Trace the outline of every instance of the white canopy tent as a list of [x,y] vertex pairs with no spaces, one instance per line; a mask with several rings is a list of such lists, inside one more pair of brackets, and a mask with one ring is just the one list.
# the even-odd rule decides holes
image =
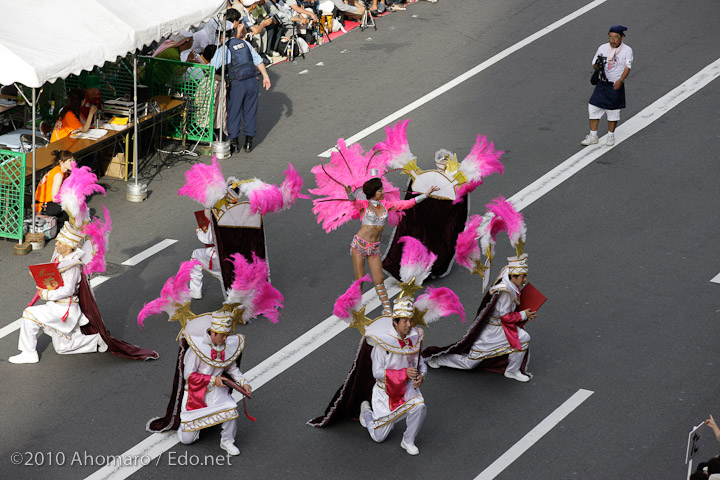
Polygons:
[[[4,22],[0,32],[0,85],[18,83],[33,88],[31,104],[35,107],[36,89],[45,84],[92,68],[125,56],[153,42],[205,21],[222,12],[227,4],[224,0],[2,0]],[[35,154],[33,149],[33,190],[35,185]],[[137,187],[137,162],[135,162],[135,183]],[[137,122],[135,122],[135,142],[137,144]],[[33,125],[35,125],[35,108],[33,109]]]

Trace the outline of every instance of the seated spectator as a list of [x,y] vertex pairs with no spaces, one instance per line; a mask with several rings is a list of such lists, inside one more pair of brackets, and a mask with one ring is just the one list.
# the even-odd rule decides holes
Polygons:
[[364,13],[365,9],[363,2],[359,0],[331,0],[344,19],[349,20],[361,20]]
[[91,107],[95,106],[97,110],[102,108],[101,88],[100,77],[96,75],[87,75],[81,78],[81,83],[84,87],[84,97],[80,111],[80,117],[81,123],[85,121],[89,115]]
[[192,34],[185,30],[181,30],[178,34],[173,35],[159,46],[153,54],[153,57],[171,60],[181,61],[181,52],[190,49],[193,45],[193,38]]
[[58,217],[58,227],[69,218],[62,208],[60,204],[54,201],[64,180],[70,173],[71,167],[74,160],[72,152],[65,150],[55,150],[50,153],[53,155],[53,168],[41,178],[36,189],[35,196],[35,212],[46,215]]
[[97,107],[93,104],[88,111],[88,116],[83,123],[80,119],[82,103],[84,98],[84,93],[78,89],[74,89],[69,92],[66,104],[61,110],[53,130],[50,141],[54,142],[66,137],[76,130],[87,132],[90,128],[93,118],[97,111]]
[[317,22],[318,18],[315,12],[311,10],[307,10],[303,8],[299,5],[298,0],[285,0],[285,4],[297,14],[300,15],[304,15],[312,19],[312,21]]

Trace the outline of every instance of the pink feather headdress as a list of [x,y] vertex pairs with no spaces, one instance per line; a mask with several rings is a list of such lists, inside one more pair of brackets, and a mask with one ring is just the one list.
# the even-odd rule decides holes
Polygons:
[[161,291],[160,297],[146,304],[140,312],[138,316],[137,321],[140,327],[144,327],[144,321],[147,317],[166,312],[171,319],[179,307],[189,302],[191,298],[189,289],[190,273],[195,266],[201,264],[196,260],[182,262],[176,275],[169,278],[165,283]]
[[275,185],[266,183],[256,178],[246,181],[240,184],[240,191],[249,198],[251,211],[264,215],[270,212],[278,212],[283,206],[283,196],[280,188]]
[[398,243],[404,243],[403,247],[400,265],[400,279],[405,283],[409,282],[414,278],[414,282],[416,286],[420,286],[429,275],[437,256],[426,248],[420,241],[413,237],[405,236],[398,239]]
[[358,311],[362,308],[362,291],[361,287],[363,283],[371,281],[370,275],[366,275],[358,280],[357,280],[348,288],[346,292],[337,299],[334,305],[333,314],[342,320],[349,321],[353,316],[353,312]]
[[[361,213],[347,197],[345,186],[349,186],[354,191],[360,189],[365,182],[374,176],[370,173],[374,168],[380,175],[385,193],[385,198],[389,201],[400,201],[400,191],[382,176],[387,170],[388,157],[374,153],[365,152],[358,143],[347,146],[343,138],[339,138],[337,148],[331,152],[331,162],[314,166],[311,170],[315,177],[317,187],[308,191],[319,198],[313,199],[313,212],[316,216],[317,220],[328,233],[351,220],[359,218]],[[388,220],[391,225],[397,225],[403,212],[393,211],[388,212]]]
[[[512,246],[516,249],[517,255],[522,255],[526,238],[526,226],[522,214],[508,201],[504,197],[499,196],[486,206],[495,216],[488,227],[488,233],[494,243],[498,232],[503,230],[507,231]],[[493,222],[498,223],[493,226]]]
[[111,215],[103,203],[102,208],[105,221],[101,223],[100,219],[96,219],[82,228],[82,232],[87,235],[94,248],[94,254],[90,262],[84,267],[83,272],[87,275],[100,272],[104,272],[106,268],[106,263],[105,256],[107,249],[109,238],[109,234],[112,228]]
[[495,173],[503,174],[504,168],[500,160],[505,151],[496,151],[493,142],[488,142],[486,136],[482,135],[478,135],[474,144],[470,152],[460,164],[460,169],[468,181],[457,189],[455,203],[461,202],[465,195],[473,191],[482,184],[483,178]]
[[457,295],[450,289],[446,287],[442,287],[438,288],[428,287],[423,295],[418,296],[415,302],[415,307],[417,311],[424,312],[423,317],[424,322],[427,325],[441,318],[453,314],[457,314],[461,317],[461,322],[465,323],[465,314],[464,309]]
[[217,157],[213,156],[211,165],[197,163],[185,172],[185,183],[178,191],[178,195],[187,196],[200,203],[206,208],[212,208],[219,200],[225,196],[227,185],[222,173],[220,166],[217,161]]
[[266,261],[256,257],[253,253],[253,261],[249,262],[241,253],[235,253],[228,259],[233,265],[233,282],[227,292],[226,304],[240,304],[243,309],[242,319],[245,324],[260,315],[266,316],[273,324],[278,322],[279,310],[283,305],[284,298],[280,292],[271,285],[268,279],[269,269]]
[[75,226],[80,227],[85,224],[90,220],[89,210],[86,203],[86,197],[95,193],[101,193],[105,196],[105,189],[97,183],[97,177],[88,166],[77,167],[76,163],[72,162],[72,170],[70,175],[63,182],[59,191],[54,200],[60,203],[62,207],[74,220]]
[[469,218],[465,225],[465,229],[458,236],[456,243],[455,254],[455,258],[459,265],[464,267],[472,272],[481,258],[482,253],[478,244],[478,240],[481,235],[481,227],[483,223],[483,217],[479,215],[474,215]]
[[411,120],[407,119],[399,122],[392,126],[385,126],[386,137],[385,140],[376,144],[371,151],[377,151],[386,157],[387,167],[393,169],[401,168],[414,159],[415,157],[410,150],[407,138],[407,127]]

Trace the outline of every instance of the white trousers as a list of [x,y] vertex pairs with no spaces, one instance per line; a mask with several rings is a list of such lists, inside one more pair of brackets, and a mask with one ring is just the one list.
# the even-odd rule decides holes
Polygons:
[[[205,270],[212,274],[215,278],[219,280],[222,286],[222,276],[220,266],[220,259],[216,252],[215,248],[201,248],[193,251],[191,258],[199,261],[203,266],[196,266],[191,270],[190,291],[195,294],[201,294],[203,282],[203,270]],[[212,259],[212,268],[209,267]]]
[[[234,443],[237,429],[237,419],[233,419],[225,422],[222,424],[221,437],[221,442],[228,441]],[[180,442],[187,445],[195,442],[199,438],[200,430],[189,432],[184,432],[180,429],[177,430],[178,437]]]
[[392,430],[397,422],[406,417],[406,421],[407,427],[404,433],[403,438],[406,443],[411,444],[415,444],[415,439],[425,419],[427,407],[424,403],[420,403],[412,408],[406,413],[380,426],[375,425],[372,409],[368,409],[364,412],[367,429],[371,437],[374,441],[379,443],[384,441]]
[[[68,338],[54,332],[48,334],[51,336],[54,349],[59,354],[69,354],[92,353],[97,352],[99,343],[101,339],[99,334],[84,335],[77,325]],[[23,352],[35,352],[37,345],[37,336],[42,330],[42,325],[27,319],[22,319],[18,345],[19,350]]]
[[588,104],[589,119],[602,119],[603,114],[607,113],[607,121],[620,121],[620,109],[609,110],[601,108],[591,104]]
[[[466,354],[447,354],[436,357],[438,365],[452,368],[463,369],[472,369],[478,366],[482,360],[470,360]],[[508,373],[514,373],[519,371],[526,353],[526,351],[522,351],[508,354],[508,365],[505,371]]]

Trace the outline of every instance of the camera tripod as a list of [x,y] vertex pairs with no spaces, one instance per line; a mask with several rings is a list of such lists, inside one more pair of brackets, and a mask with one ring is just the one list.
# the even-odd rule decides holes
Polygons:
[[370,10],[371,5],[365,1],[364,4],[365,8],[361,22],[359,28],[363,31],[371,26],[376,30],[378,30],[373,16],[371,15]]
[[293,61],[295,57],[294,52],[295,47],[297,46],[299,52],[304,60],[305,56],[297,41],[298,39],[297,30],[297,23],[292,21],[292,34],[289,38],[288,42],[285,48],[286,58],[287,56],[288,61]]

